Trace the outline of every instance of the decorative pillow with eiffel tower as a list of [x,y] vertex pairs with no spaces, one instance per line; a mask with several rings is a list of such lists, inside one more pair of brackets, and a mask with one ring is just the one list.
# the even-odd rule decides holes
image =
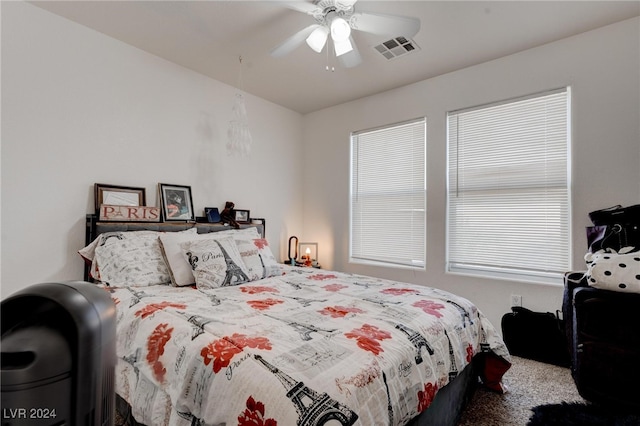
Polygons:
[[185,256],[181,244],[187,242],[206,239],[218,239],[233,236],[236,241],[241,240],[246,240],[250,241],[261,236],[254,227],[237,230],[230,230],[199,234],[183,234],[176,232],[171,232],[163,233],[159,238],[165,260],[168,266],[171,277],[171,281],[174,286],[186,286],[193,285],[196,281],[192,269]]
[[181,246],[192,268],[195,279],[196,286],[201,289],[206,289],[237,285],[249,281],[249,273],[243,261],[233,237],[229,236],[224,238],[214,239],[207,239],[184,242]]

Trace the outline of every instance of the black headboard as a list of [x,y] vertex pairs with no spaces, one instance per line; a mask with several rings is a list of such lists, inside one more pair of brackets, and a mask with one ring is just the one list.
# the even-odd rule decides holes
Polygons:
[[[232,229],[230,226],[222,223],[215,223],[201,222],[205,218],[200,218],[195,222],[127,222],[99,221],[95,214],[87,214],[86,219],[85,244],[88,245],[99,235],[106,232],[112,232],[135,231],[147,230],[163,232],[174,232],[183,231],[192,228],[196,228],[199,234],[222,231]],[[266,221],[262,218],[251,218],[252,223],[244,224],[240,224],[240,228],[256,228],[259,234],[264,238],[266,234]],[[89,275],[89,266],[85,267],[84,279],[88,281]]]

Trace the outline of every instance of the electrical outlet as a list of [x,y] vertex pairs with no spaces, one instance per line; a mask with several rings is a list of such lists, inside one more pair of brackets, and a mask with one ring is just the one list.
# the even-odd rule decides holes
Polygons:
[[522,305],[522,297],[521,295],[513,294],[511,296],[511,305],[512,307],[515,306],[521,307]]

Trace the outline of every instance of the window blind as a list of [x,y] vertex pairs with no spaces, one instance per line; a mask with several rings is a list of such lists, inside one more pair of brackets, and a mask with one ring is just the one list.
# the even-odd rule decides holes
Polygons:
[[417,267],[425,267],[425,244],[426,222],[425,214],[426,192],[426,120],[423,118],[386,127],[352,133],[351,138],[350,243],[350,262],[369,262]]
[[555,283],[561,283],[562,274],[569,269],[570,261],[569,189],[570,93],[569,87],[559,90],[498,104],[452,112],[447,115],[448,133],[448,236],[447,263],[449,271]]

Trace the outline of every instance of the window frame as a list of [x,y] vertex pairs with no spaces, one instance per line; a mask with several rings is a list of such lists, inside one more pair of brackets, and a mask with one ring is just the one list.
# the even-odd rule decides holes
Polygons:
[[[572,216],[571,212],[572,200],[571,163],[572,141],[572,96],[571,85],[555,89],[467,108],[450,111],[446,114],[447,171],[446,182],[446,258],[445,269],[446,273],[457,274],[487,278],[521,281],[540,284],[563,285],[563,276],[565,271],[538,271],[514,267],[509,268],[478,264],[451,261],[452,230],[452,222],[453,218],[451,210],[453,188],[451,175],[452,143],[450,120],[452,116],[459,117],[460,114],[513,104],[530,100],[535,101],[549,96],[563,93],[565,97],[565,107],[564,112],[566,121],[564,145],[565,154],[564,172],[565,184],[561,189],[566,192],[566,204],[563,203],[564,213],[561,220],[567,227],[561,227],[567,236],[563,246],[564,252],[563,262],[567,262],[563,267],[570,271],[572,260]],[[522,192],[525,192],[527,187],[523,187]],[[461,131],[457,127],[456,132]]]
[[[426,151],[427,135],[427,117],[419,117],[413,119],[389,124],[352,132],[350,136],[349,209],[349,263],[353,264],[370,265],[398,268],[425,270],[427,261],[426,235],[427,193],[426,181],[427,177],[427,155]],[[422,186],[421,190],[422,203],[421,207],[422,223],[422,237],[419,243],[421,251],[421,259],[416,259],[400,261],[395,261],[388,257],[378,257],[368,254],[356,253],[354,249],[355,244],[354,237],[354,199],[357,195],[354,190],[354,181],[356,177],[355,165],[356,161],[355,154],[356,145],[360,142],[353,139],[379,132],[390,131],[412,125],[421,126],[422,161]],[[387,219],[379,223],[380,229],[393,229],[398,225],[392,220]],[[387,217],[392,216],[392,212],[387,212]],[[408,189],[412,190],[412,185],[408,184]],[[412,210],[411,215],[417,212]]]

